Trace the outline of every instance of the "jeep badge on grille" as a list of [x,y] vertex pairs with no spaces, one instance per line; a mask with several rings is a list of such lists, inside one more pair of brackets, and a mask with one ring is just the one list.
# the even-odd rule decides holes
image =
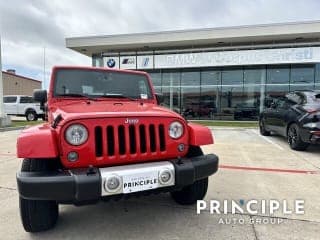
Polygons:
[[137,124],[139,121],[139,119],[132,119],[126,118],[125,122],[123,123],[128,124]]

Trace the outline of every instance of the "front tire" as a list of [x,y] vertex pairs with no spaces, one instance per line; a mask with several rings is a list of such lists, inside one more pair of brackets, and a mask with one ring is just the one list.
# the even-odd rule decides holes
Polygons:
[[303,151],[307,149],[309,145],[309,143],[303,142],[301,138],[299,127],[297,124],[294,123],[290,125],[287,132],[287,140],[289,145],[291,149],[298,151]]
[[[172,192],[171,195],[175,202],[182,205],[188,205],[195,204],[198,200],[202,200],[205,196],[207,192],[208,186],[208,176],[207,178],[201,179],[188,186],[185,187],[178,191]],[[201,156],[204,154],[199,146],[190,146],[188,152],[187,157],[190,158],[194,157]]]
[[182,205],[190,205],[195,204],[198,200],[202,200],[205,196],[207,192],[208,184],[208,177],[203,179],[202,179],[195,182],[191,185],[187,186],[182,189],[178,191],[172,192],[171,195],[175,202]]
[[[38,232],[47,230],[53,228],[57,221],[58,217],[58,205],[55,201],[37,200],[29,200],[19,197],[20,213],[23,226],[26,232]],[[55,160],[37,159],[24,159],[22,165],[21,172],[31,172],[40,171],[53,170],[53,166],[52,161]]]

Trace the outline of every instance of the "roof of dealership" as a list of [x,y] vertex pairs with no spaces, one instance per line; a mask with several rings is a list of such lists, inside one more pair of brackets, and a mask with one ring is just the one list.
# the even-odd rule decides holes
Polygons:
[[320,45],[320,21],[307,21],[305,22],[298,22],[271,24],[241,26],[197,29],[172,31],[109,35],[78,37],[66,38],[66,47],[91,57],[93,54],[126,52],[171,51],[187,49],[204,49],[208,48],[219,49],[247,49],[281,47],[310,46]]

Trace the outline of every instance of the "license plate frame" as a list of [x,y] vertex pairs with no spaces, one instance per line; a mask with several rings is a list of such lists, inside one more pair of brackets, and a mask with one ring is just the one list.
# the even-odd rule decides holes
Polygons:
[[[155,189],[163,187],[167,187],[175,185],[175,171],[174,167],[172,163],[168,161],[160,161],[162,162],[143,163],[112,167],[108,167],[99,169],[101,177],[101,196],[104,196],[120,194],[127,194]],[[105,188],[106,180],[111,176],[118,176],[121,180],[121,187],[116,191],[109,191]],[[172,175],[171,180],[165,184],[159,182],[159,176],[160,172],[165,170],[169,170]],[[128,187],[128,183],[133,183],[137,181],[141,181],[144,180],[148,180],[153,182],[145,182],[141,184],[135,184]],[[124,187],[125,182],[127,185]]]

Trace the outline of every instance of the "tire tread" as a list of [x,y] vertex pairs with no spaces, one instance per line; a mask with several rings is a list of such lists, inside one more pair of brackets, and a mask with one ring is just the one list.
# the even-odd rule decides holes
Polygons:
[[[171,193],[172,198],[179,204],[184,205],[188,205],[195,204],[198,200],[202,200],[205,196],[207,192],[208,186],[208,177],[201,179],[188,186],[186,186],[180,190]],[[190,146],[188,152],[187,157],[190,158],[200,156],[204,155],[202,149],[198,146]]]
[[[56,224],[58,217],[58,204],[54,201],[29,200],[19,197],[20,212],[21,218],[24,229],[28,232],[38,232],[50,229]],[[43,171],[51,169],[52,166],[50,160],[40,159],[24,159],[22,163],[21,171],[26,172]]]
[[[291,127],[297,128],[296,129],[298,135],[298,139],[296,144],[294,145],[293,145],[289,143],[290,148],[297,151],[303,151],[307,149],[309,145],[309,143],[303,142],[299,133],[299,128],[297,124],[295,123],[293,123],[289,125],[287,133]],[[288,136],[288,133],[287,134]]]

